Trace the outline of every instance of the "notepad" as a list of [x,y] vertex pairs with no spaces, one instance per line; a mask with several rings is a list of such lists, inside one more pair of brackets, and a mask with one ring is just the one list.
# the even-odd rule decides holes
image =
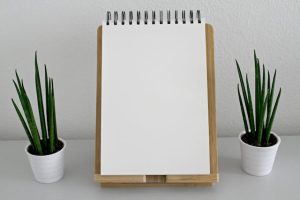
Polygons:
[[127,24],[109,25],[103,24],[102,41],[101,118],[101,175],[187,175],[210,174],[209,133],[206,48],[205,22],[184,24],[181,22],[176,25],[173,21],[169,24]]

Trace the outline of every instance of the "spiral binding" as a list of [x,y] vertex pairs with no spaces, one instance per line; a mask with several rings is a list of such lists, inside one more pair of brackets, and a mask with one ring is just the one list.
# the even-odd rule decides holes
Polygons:
[[152,12],[152,24],[155,24],[156,19],[156,15],[154,14],[157,12],[153,11]]
[[[128,21],[126,21],[126,15],[127,15],[125,11],[120,12],[120,21],[119,20],[119,12],[114,10],[113,15],[113,21],[112,19],[112,15],[110,11],[107,11],[106,16],[106,25],[110,25],[112,21],[113,26],[114,25],[118,25],[119,21],[121,25],[125,25],[127,22],[129,25],[133,25],[134,15],[136,16],[136,24],[140,24],[143,23],[147,25],[149,23],[155,24],[157,22],[156,19],[156,11],[152,11],[151,20],[150,22],[149,17],[148,11],[144,11],[142,14],[141,11],[137,11],[135,15],[133,11],[129,11],[128,16]],[[190,24],[197,23],[201,23],[201,15],[200,10],[197,10],[194,16],[194,11],[190,10],[187,15],[188,15],[188,19],[187,19],[185,10],[182,10],[181,15],[181,20],[183,24],[187,24],[189,22]],[[164,11],[160,10],[158,16],[158,20],[159,24],[161,24],[165,23],[164,20]],[[180,19],[178,18],[180,18],[178,10],[175,10],[173,14],[174,14],[175,24],[178,24]],[[171,17],[172,13],[169,9],[166,13],[167,18],[166,23],[169,24],[171,23]],[[142,19],[142,15],[143,17],[143,22]]]

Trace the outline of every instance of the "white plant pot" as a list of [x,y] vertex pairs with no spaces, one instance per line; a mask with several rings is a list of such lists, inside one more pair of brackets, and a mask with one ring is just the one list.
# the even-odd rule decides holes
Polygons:
[[279,136],[273,132],[271,132],[276,138],[277,139],[277,143],[271,146],[267,147],[259,147],[250,145],[244,142],[241,138],[245,133],[244,131],[240,133],[239,138],[241,151],[242,165],[243,170],[247,173],[251,175],[258,176],[264,176],[269,174],[272,170],[276,155],[279,146],[281,142],[281,140]]
[[28,152],[29,144],[26,146],[25,151],[28,157],[29,162],[31,166],[33,173],[34,176],[36,180],[37,181],[41,183],[51,183],[59,181],[62,178],[64,174],[64,155],[66,147],[66,143],[63,139],[59,139],[63,144],[63,148],[57,152],[49,155],[34,155]]

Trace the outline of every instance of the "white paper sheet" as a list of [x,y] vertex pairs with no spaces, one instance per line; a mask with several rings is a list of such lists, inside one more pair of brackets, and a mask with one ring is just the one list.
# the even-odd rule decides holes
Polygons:
[[101,175],[160,175],[193,174],[210,174],[209,148],[208,109],[206,57],[205,28],[205,22],[200,24],[184,24],[142,25],[103,25],[102,64],[102,102],[101,145]]

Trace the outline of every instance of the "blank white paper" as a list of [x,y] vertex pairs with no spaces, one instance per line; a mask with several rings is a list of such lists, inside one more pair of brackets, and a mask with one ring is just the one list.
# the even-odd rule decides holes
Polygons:
[[205,23],[196,24],[116,25],[103,25],[102,62],[102,98],[101,131],[101,175],[179,175],[210,174],[209,145],[208,108],[205,30]]

